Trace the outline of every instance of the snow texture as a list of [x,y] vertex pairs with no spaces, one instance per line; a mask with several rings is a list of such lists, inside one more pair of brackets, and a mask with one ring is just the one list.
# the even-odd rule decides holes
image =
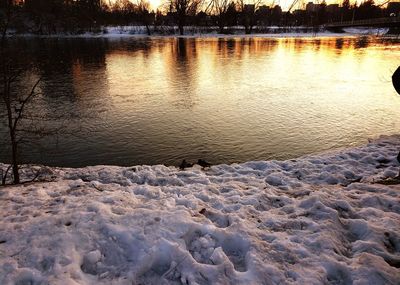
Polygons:
[[400,136],[391,136],[372,141],[365,146],[285,161],[259,161],[228,165],[217,165],[205,170],[197,166],[181,171],[176,168],[159,165],[130,167],[102,166],[87,167],[82,169],[48,168],[45,175],[56,177],[54,182],[40,182],[0,188],[0,284],[203,284],[400,284],[400,185],[384,185],[373,182],[397,175],[399,168],[396,156],[400,146]]

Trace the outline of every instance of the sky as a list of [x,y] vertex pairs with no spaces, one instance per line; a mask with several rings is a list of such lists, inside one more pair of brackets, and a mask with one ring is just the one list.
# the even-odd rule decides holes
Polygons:
[[[264,0],[265,5],[271,6],[280,5],[284,11],[288,10],[293,1],[294,0]],[[158,8],[163,4],[169,0],[149,0],[152,9],[156,10]],[[308,0],[299,0],[298,4],[293,8],[295,9],[304,8],[305,6],[308,2],[320,3],[323,1],[321,0],[316,0],[312,1]],[[341,0],[326,0],[327,5],[328,4],[339,3],[339,4],[343,1]],[[359,4],[364,1],[362,0],[350,0],[350,3],[356,2]],[[375,0],[375,3],[378,4],[385,2],[385,0]],[[252,0],[248,0],[249,3],[253,2]],[[130,1],[135,2],[135,0]]]

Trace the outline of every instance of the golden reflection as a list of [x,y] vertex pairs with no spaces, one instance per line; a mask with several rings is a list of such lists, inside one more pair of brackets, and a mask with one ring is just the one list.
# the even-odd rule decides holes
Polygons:
[[[318,82],[317,85],[329,83],[328,79],[333,77],[347,81],[352,77],[357,81],[360,72],[364,71],[362,75],[365,80],[372,80],[376,72],[364,72],[369,69],[385,73],[385,67],[379,64],[382,53],[373,49],[363,50],[369,43],[364,39],[355,40],[334,38],[322,39],[278,39],[268,40],[253,38],[243,38],[239,39],[162,39],[160,45],[150,47],[144,50],[120,51],[114,51],[107,55],[106,62],[109,85],[112,94],[122,97],[134,94],[136,98],[145,94],[147,89],[163,91],[171,96],[185,96],[173,101],[188,100],[193,102],[184,104],[192,105],[194,101],[188,97],[197,95],[199,90],[206,90],[211,93],[221,94],[224,88],[234,88],[238,90],[248,90],[249,86],[268,85],[284,88],[298,84],[291,79],[304,80],[304,85],[314,81],[313,76],[317,72],[326,82]],[[73,73],[80,73],[77,68]]]
[[[248,137],[273,136],[288,137],[288,131],[299,140],[304,140],[310,150],[321,149],[318,145],[319,138],[325,137],[335,142],[333,129],[346,129],[349,143],[353,143],[353,136],[370,136],[382,129],[382,124],[378,126],[366,123],[379,119],[383,112],[391,116],[398,113],[392,100],[399,100],[392,93],[390,84],[382,84],[382,80],[390,79],[390,72],[397,63],[400,52],[384,53],[380,49],[370,48],[367,39],[338,38],[267,39],[255,38],[221,39],[182,39],[167,38],[158,40],[144,51],[140,48],[132,49],[128,51],[112,51],[106,55],[106,69],[110,92],[115,108],[131,117],[145,115],[150,109],[154,116],[161,114],[173,122],[177,117],[184,116],[184,120],[194,120],[192,124],[216,126],[207,130],[207,136],[223,140],[222,135],[234,137],[236,143]],[[290,118],[290,127],[286,122]]]
[[[332,148],[364,143],[369,137],[400,132],[399,108],[400,100],[390,82],[392,73],[397,67],[400,56],[399,42],[384,42],[371,38],[287,38],[266,39],[260,38],[208,38],[186,39],[166,38],[144,39],[122,39],[65,41],[62,46],[52,46],[50,50],[62,51],[52,55],[55,61],[50,65],[37,64],[40,75],[45,74],[41,92],[50,112],[54,104],[79,115],[87,111],[83,134],[94,130],[82,144],[72,143],[80,148],[79,156],[89,155],[90,163],[124,163],[128,164],[147,163],[162,163],[175,164],[184,159],[204,158],[215,163],[226,163],[259,159],[287,159]],[[43,62],[39,56],[36,62]]]

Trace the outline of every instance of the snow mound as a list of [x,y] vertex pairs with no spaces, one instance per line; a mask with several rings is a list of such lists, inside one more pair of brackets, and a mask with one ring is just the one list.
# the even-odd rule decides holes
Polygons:
[[400,136],[381,137],[361,147],[284,161],[260,161],[228,165],[216,165],[205,171],[197,166],[181,171],[175,168],[158,165],[129,167],[97,166],[79,169],[53,168],[51,174],[57,177],[56,181],[20,185],[0,188],[0,284],[252,284],[400,284],[400,186],[373,183],[397,174],[399,167],[396,156],[400,146]]

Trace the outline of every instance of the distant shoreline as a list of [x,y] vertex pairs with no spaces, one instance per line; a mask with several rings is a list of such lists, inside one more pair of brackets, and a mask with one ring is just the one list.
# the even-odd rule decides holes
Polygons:
[[148,36],[145,26],[108,26],[101,27],[95,31],[89,31],[73,34],[64,33],[46,34],[24,33],[18,33],[12,30],[8,35],[12,37],[56,38],[162,38],[166,37],[187,38],[277,38],[291,38],[314,37],[346,37],[369,36],[376,36],[395,37],[399,36],[387,34],[389,28],[352,28],[344,29],[344,33],[336,33],[323,30],[313,30],[313,27],[269,27],[257,28],[252,34],[245,34],[243,28],[239,27],[234,27],[228,30],[227,33],[218,33],[218,27],[200,27],[192,26],[186,27],[186,31],[184,35],[180,35],[177,31],[177,27],[159,27]]

